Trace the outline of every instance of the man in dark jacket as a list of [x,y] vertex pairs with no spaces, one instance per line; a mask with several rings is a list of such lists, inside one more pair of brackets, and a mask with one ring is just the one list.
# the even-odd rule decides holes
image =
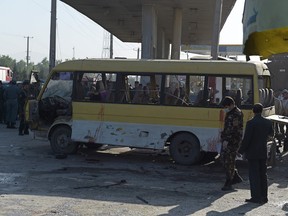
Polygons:
[[245,202],[251,202],[261,204],[267,203],[268,201],[267,194],[268,196],[267,173],[267,167],[266,163],[267,159],[267,142],[268,136],[273,134],[273,129],[271,121],[264,118],[261,114],[263,110],[262,104],[258,103],[253,106],[254,118],[247,122],[244,137],[240,148],[238,152],[241,154],[245,153],[247,160],[248,158],[249,172],[249,176],[251,197],[250,199],[246,199]]
[[2,84],[2,82],[0,79],[0,123],[5,123],[4,114],[4,88]]
[[29,82],[28,80],[24,80],[22,84],[22,88],[20,93],[19,96],[18,100],[19,112],[19,118],[20,122],[19,127],[19,135],[28,135],[29,133],[28,126],[29,128],[28,124],[25,119],[25,105],[28,99],[29,93]]
[[18,107],[18,97],[20,93],[20,90],[16,84],[16,81],[13,80],[9,82],[11,85],[5,89],[4,94],[4,99],[6,102],[6,118],[7,128],[16,128],[15,125],[17,117]]
[[233,190],[232,185],[243,181],[238,172],[235,165],[236,161],[236,155],[241,143],[243,132],[243,114],[241,110],[236,106],[233,98],[227,96],[222,100],[222,105],[225,109],[223,110],[226,112],[225,119],[224,128],[221,133],[221,137],[222,145],[220,156],[226,173],[226,181],[222,189],[224,191]]

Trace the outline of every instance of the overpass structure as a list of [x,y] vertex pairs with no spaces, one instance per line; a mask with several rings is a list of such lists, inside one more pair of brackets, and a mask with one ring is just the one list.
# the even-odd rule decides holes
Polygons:
[[152,59],[157,58],[161,59],[168,58],[170,50],[170,44],[172,45],[171,58],[175,59],[179,59],[180,55],[180,48],[182,44],[205,45],[211,45],[213,49],[218,49],[219,37],[219,33],[232,9],[237,0],[60,0],[85,15],[124,42],[137,42],[142,44],[141,55],[142,58]]

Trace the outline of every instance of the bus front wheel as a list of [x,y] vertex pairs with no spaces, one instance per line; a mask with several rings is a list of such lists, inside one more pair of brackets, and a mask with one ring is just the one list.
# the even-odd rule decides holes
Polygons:
[[76,142],[72,142],[71,139],[71,128],[67,126],[57,126],[52,132],[50,142],[51,147],[53,152],[57,154],[71,154],[76,153],[78,149],[78,145]]
[[194,135],[187,133],[180,133],[173,137],[170,143],[169,151],[172,158],[176,163],[184,165],[190,165],[199,162],[201,154],[200,149],[200,144],[198,140]]

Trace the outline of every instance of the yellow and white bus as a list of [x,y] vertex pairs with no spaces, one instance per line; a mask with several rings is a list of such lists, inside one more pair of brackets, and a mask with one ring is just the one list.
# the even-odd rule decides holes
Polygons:
[[243,110],[245,122],[253,116],[251,110],[253,103],[260,102],[265,106],[263,115],[267,116],[274,114],[273,92],[270,88],[270,74],[266,66],[260,62],[256,63],[220,61],[158,60],[119,60],[88,59],[65,62],[56,66],[51,72],[37,99],[29,101],[27,108],[27,119],[30,123],[31,130],[35,131],[36,136],[46,136],[50,141],[52,150],[56,153],[76,153],[79,143],[84,143],[88,146],[96,146],[104,144],[137,148],[158,149],[169,148],[171,158],[180,164],[193,164],[200,160],[201,152],[219,152],[221,144],[218,136],[224,125],[224,115],[221,105],[221,100],[227,95],[233,97],[238,107]]

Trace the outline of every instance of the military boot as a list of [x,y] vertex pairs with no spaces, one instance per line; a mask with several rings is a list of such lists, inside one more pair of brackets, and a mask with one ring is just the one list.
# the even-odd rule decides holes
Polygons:
[[233,190],[232,183],[233,182],[229,179],[226,179],[226,181],[224,185],[221,189],[223,191],[229,191]]
[[232,185],[235,184],[243,182],[243,180],[241,176],[239,174],[237,170],[235,170],[234,176],[232,181]]

